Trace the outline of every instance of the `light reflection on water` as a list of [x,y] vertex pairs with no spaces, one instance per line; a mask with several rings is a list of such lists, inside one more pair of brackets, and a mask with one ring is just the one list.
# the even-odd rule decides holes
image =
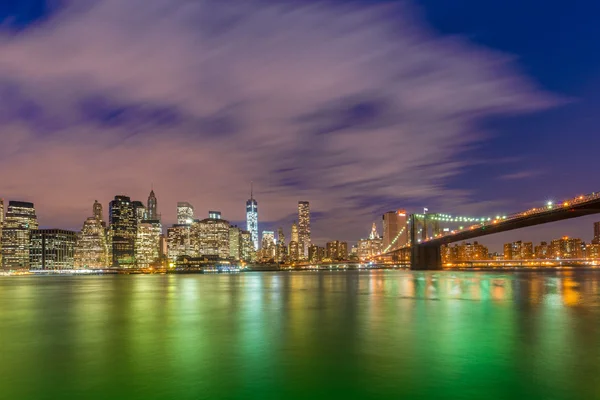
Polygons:
[[259,398],[264,399],[325,398],[390,399],[489,398],[600,399],[600,271],[526,272],[466,272],[350,271],[336,272],[249,273],[229,275],[198,275],[15,277],[0,279],[0,399],[138,399]]

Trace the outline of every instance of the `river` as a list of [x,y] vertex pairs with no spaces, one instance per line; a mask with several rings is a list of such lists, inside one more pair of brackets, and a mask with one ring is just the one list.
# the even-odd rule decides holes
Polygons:
[[600,399],[600,271],[504,272],[422,272],[368,271],[244,273],[240,274],[8,277],[0,278],[0,399],[358,399]]

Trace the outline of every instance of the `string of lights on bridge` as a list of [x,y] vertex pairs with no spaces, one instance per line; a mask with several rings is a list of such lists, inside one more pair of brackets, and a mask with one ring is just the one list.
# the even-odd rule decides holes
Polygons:
[[486,222],[496,220],[503,220],[507,218],[504,214],[504,216],[497,215],[495,218],[491,217],[476,217],[458,216],[454,216],[447,214],[414,214],[417,218],[422,219],[426,219],[429,221],[433,221],[448,222],[452,223],[465,222]]

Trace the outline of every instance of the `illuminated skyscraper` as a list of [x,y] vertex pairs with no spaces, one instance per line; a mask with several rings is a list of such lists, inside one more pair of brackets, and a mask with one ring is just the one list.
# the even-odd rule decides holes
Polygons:
[[147,202],[147,207],[146,220],[158,220],[160,219],[157,211],[157,199],[153,190],[151,190]]
[[408,244],[409,236],[409,230],[407,226],[407,215],[406,210],[389,211],[383,215],[383,243],[384,251],[391,251],[405,246]]
[[167,229],[167,253],[169,260],[174,261],[180,256],[191,255],[190,242],[190,225],[186,224],[177,224]]
[[310,207],[308,201],[300,201],[298,204],[298,239],[299,255],[301,259],[308,259],[308,249],[311,243],[310,216]]
[[2,264],[4,269],[29,269],[30,231],[38,228],[38,224],[33,203],[17,201],[10,201],[7,210],[6,217],[4,221],[1,241],[2,255]]
[[246,231],[241,231],[241,257],[243,261],[249,262],[254,260],[255,256],[255,252],[254,245],[250,232]]
[[40,230],[31,230],[30,265],[30,269],[41,270],[66,270],[73,269],[74,265],[74,251],[77,237],[76,232],[57,229],[44,229]]
[[294,221],[291,228],[291,241],[298,243],[299,242],[299,238],[298,229],[296,222]]
[[229,257],[235,260],[241,260],[242,242],[241,229],[236,226],[230,226],[229,231],[229,248],[230,250]]
[[112,267],[129,268],[135,266],[135,242],[137,235],[137,216],[136,209],[128,196],[115,196],[114,200],[110,202],[109,209],[110,234],[112,239]]
[[296,222],[294,221],[291,228],[291,239],[288,246],[288,259],[293,262],[298,261],[300,257],[299,252],[299,245],[298,241],[299,239],[298,228]]
[[74,254],[74,265],[76,269],[90,268],[91,269],[99,269],[109,267],[109,248],[105,231],[103,224],[95,217],[89,217],[84,223],[81,232],[78,234]]
[[147,268],[157,263],[159,259],[160,241],[162,230],[161,223],[157,220],[145,220],[138,224],[135,250],[137,267],[142,268]]
[[94,204],[93,205],[93,217],[103,225],[106,225],[104,224],[103,213],[103,209],[102,204],[95,200]]
[[285,243],[285,235],[283,231],[283,228],[280,227],[278,230],[276,245],[276,256],[275,258],[277,262],[281,262],[285,261],[287,254],[287,247]]
[[253,188],[251,184],[251,196],[249,200],[247,200],[246,205],[247,229],[251,236],[254,246],[255,250],[258,250],[259,246],[258,227],[258,208],[257,201],[253,197]]
[[368,239],[361,239],[358,243],[358,256],[360,261],[366,261],[371,259],[375,256],[381,254],[383,247],[383,239],[378,235],[377,228],[374,222],[372,226],[371,232]]
[[141,201],[133,201],[132,203],[133,205],[134,213],[136,221],[136,224],[139,224],[145,219],[146,215],[146,209],[144,205]]
[[594,225],[594,235],[592,240],[592,244],[600,244],[600,222],[595,222]]
[[274,261],[276,252],[275,247],[275,235],[273,231],[262,231],[261,255],[263,260],[267,261],[273,259]]
[[230,251],[229,234],[229,229],[230,225],[228,221],[221,219],[212,219],[208,218],[200,221],[194,221],[191,226],[190,239],[191,252],[193,257],[212,256],[217,256],[221,259],[225,259],[229,258]]
[[177,223],[180,225],[186,224],[189,225],[193,222],[194,216],[194,208],[190,203],[186,202],[177,202]]

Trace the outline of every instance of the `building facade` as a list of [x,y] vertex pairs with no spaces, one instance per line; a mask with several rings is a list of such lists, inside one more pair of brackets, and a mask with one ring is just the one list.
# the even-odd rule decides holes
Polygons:
[[357,245],[358,249],[358,257],[360,261],[367,261],[382,253],[383,249],[383,238],[380,237],[378,233],[377,228],[374,222],[368,239],[360,239]]
[[89,217],[84,223],[81,231],[77,236],[76,244],[74,254],[74,267],[77,269],[101,269],[109,267],[111,265],[109,257],[109,247],[103,222],[94,217]]
[[139,268],[146,268],[158,265],[160,258],[160,243],[162,231],[162,227],[160,221],[156,220],[143,220],[137,227],[137,233],[135,249],[136,261],[136,266]]
[[190,243],[192,256],[196,257],[213,256],[217,256],[221,259],[228,259],[230,254],[229,231],[230,225],[228,221],[221,219],[212,219],[208,218],[203,220],[194,222],[191,227],[190,237],[191,241]]
[[111,244],[112,262],[112,266],[116,268],[131,268],[135,266],[135,243],[137,236],[137,225],[139,204],[135,206],[128,196],[115,196],[114,200],[109,203],[109,221]]
[[177,224],[167,229],[167,255],[169,260],[173,262],[180,256],[191,256],[191,240],[190,235],[191,227],[187,224]]
[[258,251],[259,247],[258,224],[258,208],[257,201],[253,197],[253,191],[251,187],[251,197],[247,200],[246,205],[246,215],[247,231],[250,232],[255,251]]
[[189,225],[193,222],[194,218],[194,207],[190,203],[186,202],[177,202],[177,225]]
[[18,201],[10,201],[8,205],[5,219],[3,225],[1,241],[2,263],[3,268],[8,270],[17,269],[29,269],[30,265],[29,255],[30,247],[30,231],[38,229],[37,217],[33,203]]
[[298,206],[298,241],[299,253],[300,259],[308,259],[308,249],[311,244],[310,210],[310,205],[308,201],[299,201]]
[[383,242],[384,252],[392,251],[406,246],[409,242],[409,234],[407,213],[406,210],[401,209],[396,211],[390,211],[384,214],[382,218],[383,222]]
[[147,202],[147,206],[145,218],[146,220],[155,221],[159,221],[160,219],[158,212],[157,203],[157,199],[155,194],[153,190],[151,190]]
[[30,260],[30,269],[37,270],[69,270],[74,268],[74,256],[77,237],[76,232],[66,230],[54,229],[39,229],[31,231]]

